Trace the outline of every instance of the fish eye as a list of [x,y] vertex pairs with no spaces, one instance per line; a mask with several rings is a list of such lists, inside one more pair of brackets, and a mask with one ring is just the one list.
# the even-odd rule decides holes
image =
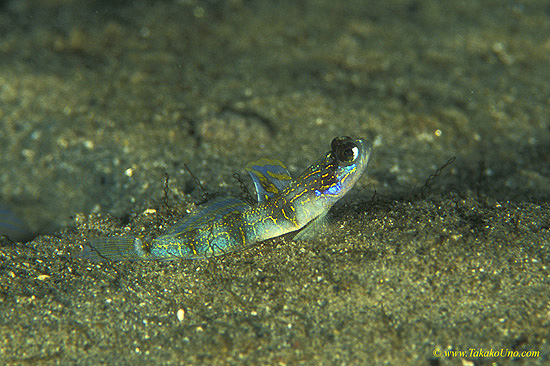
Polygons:
[[356,160],[359,155],[359,148],[351,138],[347,136],[337,137],[332,141],[331,145],[332,151],[332,155],[339,161],[345,164],[349,164]]

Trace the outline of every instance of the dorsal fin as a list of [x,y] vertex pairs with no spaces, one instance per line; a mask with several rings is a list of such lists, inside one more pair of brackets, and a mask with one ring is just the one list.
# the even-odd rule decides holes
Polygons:
[[189,214],[182,219],[169,230],[167,234],[179,233],[197,228],[199,228],[205,224],[212,221],[221,219],[226,215],[232,212],[241,212],[248,208],[249,206],[239,199],[231,197],[218,197],[198,207],[198,210]]
[[292,178],[285,165],[280,161],[276,159],[272,159],[262,158],[262,159],[249,163],[245,168],[251,176],[255,186],[257,194],[258,202],[263,202],[274,195],[279,193],[283,188],[287,186]]

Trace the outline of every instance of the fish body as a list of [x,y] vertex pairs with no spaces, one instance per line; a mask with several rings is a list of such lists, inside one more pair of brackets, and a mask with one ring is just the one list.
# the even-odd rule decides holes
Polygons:
[[366,169],[371,155],[371,147],[362,139],[353,139],[347,136],[334,138],[330,150],[295,179],[291,177],[285,165],[277,159],[261,159],[247,165],[246,169],[253,180],[257,192],[258,204],[251,205],[237,198],[229,197],[216,199],[201,206],[197,212],[186,216],[165,234],[151,240],[138,237],[114,237],[98,238],[91,241],[91,249],[85,256],[91,259],[107,258],[114,260],[156,260],[176,258],[202,258],[238,250],[258,242],[302,229],[323,218],[331,207],[351,189]]

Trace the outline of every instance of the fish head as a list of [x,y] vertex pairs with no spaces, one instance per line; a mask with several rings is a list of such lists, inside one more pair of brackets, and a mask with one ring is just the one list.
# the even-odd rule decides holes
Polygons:
[[346,136],[333,138],[330,150],[317,161],[305,170],[286,191],[292,202],[304,213],[304,218],[320,214],[327,211],[332,205],[346,194],[355,184],[365,171],[372,153],[371,145],[364,139],[360,138],[356,139]]
[[371,145],[367,143],[365,139],[360,138],[356,139],[346,136],[341,136],[333,139],[331,143],[331,149],[318,164],[318,173],[317,182],[312,186],[314,195],[334,202],[347,193],[356,183],[365,171],[372,154],[372,150]]

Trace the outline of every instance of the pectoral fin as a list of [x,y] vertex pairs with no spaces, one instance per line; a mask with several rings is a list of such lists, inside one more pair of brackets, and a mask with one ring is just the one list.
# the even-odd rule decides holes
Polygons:
[[293,238],[295,240],[311,240],[318,236],[321,233],[327,229],[329,222],[330,224],[330,219],[327,211],[318,216],[301,229]]

